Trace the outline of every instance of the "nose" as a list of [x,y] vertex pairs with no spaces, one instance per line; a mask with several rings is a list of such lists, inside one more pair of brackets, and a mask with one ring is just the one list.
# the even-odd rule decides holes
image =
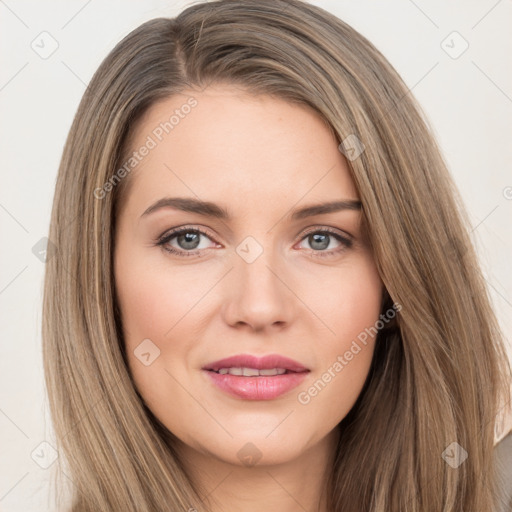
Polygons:
[[225,283],[226,297],[223,308],[224,321],[230,326],[240,328],[244,326],[255,331],[260,331],[268,329],[282,329],[291,323],[297,312],[297,299],[287,282],[287,273],[283,268],[283,262],[279,262],[277,256],[272,258],[269,251],[264,251],[256,260],[249,263],[242,258],[234,254],[234,269],[230,272],[229,281]]

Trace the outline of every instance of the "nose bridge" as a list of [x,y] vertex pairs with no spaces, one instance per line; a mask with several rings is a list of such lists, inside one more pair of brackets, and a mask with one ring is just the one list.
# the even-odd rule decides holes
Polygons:
[[277,252],[274,248],[271,236],[267,236],[264,241],[260,235],[259,240],[252,236],[247,236],[236,248],[237,257],[235,263],[237,277],[240,281],[245,295],[261,291],[261,295],[265,295],[267,300],[274,298],[276,294],[282,294],[283,283],[279,279],[276,270],[283,267],[278,260],[279,256]]
[[265,325],[290,321],[293,306],[291,294],[286,285],[286,275],[282,275],[285,265],[279,259],[279,254],[272,246],[272,237],[266,237],[266,244],[252,236],[247,236],[236,248],[234,258],[234,268],[229,285],[230,290],[227,309],[229,323],[237,323],[242,322],[261,328]]

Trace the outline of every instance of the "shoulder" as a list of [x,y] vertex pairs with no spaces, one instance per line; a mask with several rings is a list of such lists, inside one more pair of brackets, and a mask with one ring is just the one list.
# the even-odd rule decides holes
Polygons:
[[499,484],[502,489],[502,493],[501,508],[496,512],[509,512],[512,508],[512,409],[509,407],[505,407],[500,415],[499,415],[495,430],[495,461]]
[[[512,432],[512,405],[509,404],[503,408],[498,415],[495,425],[495,430],[494,443],[496,447],[498,443]],[[511,390],[511,397],[512,395],[512,388]]]
[[502,490],[501,508],[499,508],[497,512],[509,512],[512,508],[512,430],[495,445],[495,461],[499,484]]

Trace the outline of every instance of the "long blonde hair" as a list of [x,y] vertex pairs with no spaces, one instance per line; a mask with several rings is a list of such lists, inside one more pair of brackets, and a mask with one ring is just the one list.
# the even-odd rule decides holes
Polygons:
[[[348,163],[363,206],[363,216],[374,258],[386,290],[383,312],[394,302],[402,306],[393,328],[380,331],[368,379],[355,405],[339,425],[341,435],[329,481],[329,510],[376,512],[479,512],[495,510],[497,490],[493,462],[494,423],[502,400],[509,401],[510,367],[503,341],[469,235],[469,220],[424,115],[395,70],[372,44],[344,22],[320,8],[297,0],[223,0],[192,5],[174,19],[159,18],[146,22],[126,36],[103,61],[86,90],[69,133],[58,174],[49,237],[58,250],[46,267],[43,313],[43,358],[50,409],[60,455],[58,481],[71,481],[72,512],[210,510],[173,449],[174,437],[151,413],[136,390],[127,367],[113,278],[113,244],[117,208],[131,181],[129,174],[115,183],[111,180],[126,158],[131,134],[142,114],[157,101],[183,91],[219,83],[234,84],[256,94],[266,94],[311,107],[321,114],[340,143],[354,135],[364,144],[364,152]],[[449,465],[442,454],[456,442],[469,456],[458,468]]]

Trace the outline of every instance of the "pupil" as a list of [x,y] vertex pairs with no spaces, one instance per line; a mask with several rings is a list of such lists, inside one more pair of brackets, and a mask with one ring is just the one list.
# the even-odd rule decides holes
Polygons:
[[177,239],[180,246],[184,249],[194,249],[198,246],[199,242],[200,235],[197,233],[187,232],[187,233],[179,235]]
[[[329,235],[323,234],[314,234],[309,236],[309,240],[311,245],[313,248],[322,250],[327,248],[329,244]],[[315,247],[316,243],[320,244]]]

